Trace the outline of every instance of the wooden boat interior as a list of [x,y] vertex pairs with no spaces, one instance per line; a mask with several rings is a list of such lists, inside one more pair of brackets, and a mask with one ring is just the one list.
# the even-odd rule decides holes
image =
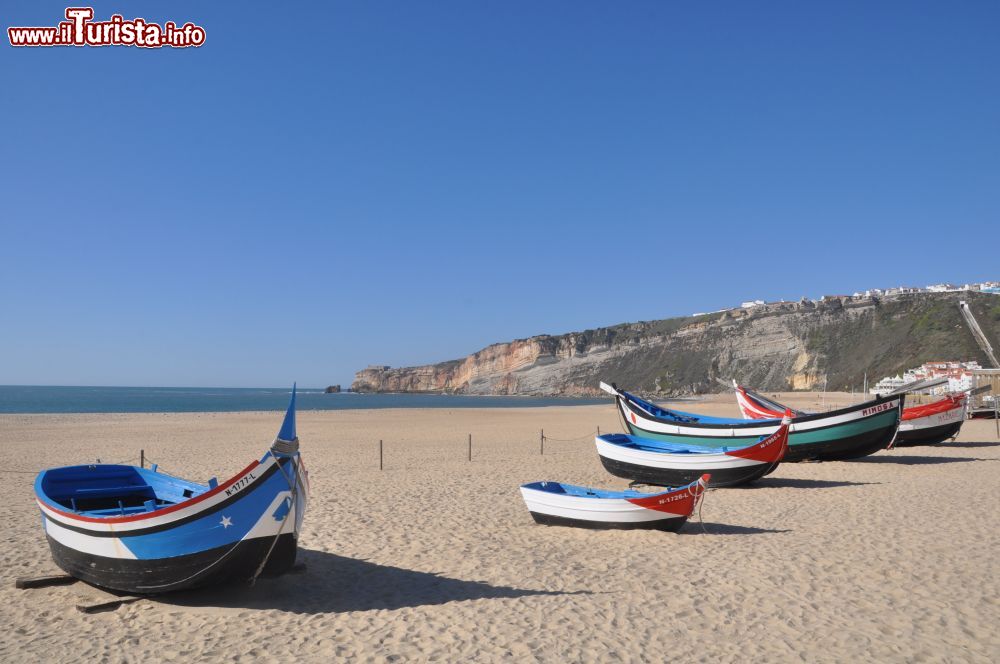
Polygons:
[[48,470],[39,478],[39,488],[44,495],[62,507],[79,514],[98,517],[110,517],[125,516],[149,512],[183,502],[204,493],[218,484],[214,477],[206,486],[161,473],[155,468],[141,468],[123,465],[97,464],[65,467]]
[[671,492],[677,489],[669,488],[655,493],[645,493],[634,490],[616,491],[604,490],[561,483],[559,482],[543,481],[522,485],[526,488],[551,493],[586,498],[611,499],[644,498]]

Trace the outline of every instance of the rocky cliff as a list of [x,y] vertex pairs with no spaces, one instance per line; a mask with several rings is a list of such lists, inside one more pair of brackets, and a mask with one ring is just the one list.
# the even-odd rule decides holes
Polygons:
[[813,389],[848,390],[860,387],[866,370],[871,381],[932,360],[977,359],[986,367],[987,361],[962,319],[957,302],[966,300],[994,348],[1000,348],[1000,295],[969,293],[921,293],[882,299],[845,297],[795,303],[785,302],[698,316],[624,324],[556,336],[543,335],[490,346],[462,359],[418,367],[400,368],[373,365],[357,373],[351,389],[362,392],[444,392],[490,395],[596,395],[601,380],[660,395],[681,395],[719,391],[718,379],[736,379],[764,390]]

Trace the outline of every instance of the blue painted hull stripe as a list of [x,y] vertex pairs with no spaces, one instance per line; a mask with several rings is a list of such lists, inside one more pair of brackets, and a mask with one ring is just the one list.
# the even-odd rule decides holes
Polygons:
[[286,465],[292,462],[292,458],[280,458],[275,465],[270,466],[259,478],[245,489],[212,506],[183,518],[163,524],[139,530],[119,531],[94,530],[74,525],[63,521],[51,520],[60,527],[94,537],[130,538],[139,536],[148,535],[176,528],[205,517],[232,506],[236,502],[247,497],[253,492],[263,486],[269,478],[277,472],[279,464]]

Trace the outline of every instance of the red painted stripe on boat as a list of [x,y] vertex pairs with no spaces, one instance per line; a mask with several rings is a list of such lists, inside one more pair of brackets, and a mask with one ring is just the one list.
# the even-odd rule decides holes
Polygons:
[[737,388],[737,399],[745,416],[749,416],[749,419],[765,419],[782,417],[783,413],[778,412],[767,407],[757,400],[748,394],[744,388],[741,386]]
[[659,494],[650,497],[636,498],[626,498],[628,502],[647,509],[682,516],[690,516],[694,507],[694,496],[687,487],[665,494]]
[[779,461],[783,458],[787,449],[788,433],[788,425],[783,424],[777,431],[764,440],[754,445],[744,448],[725,452],[726,455],[766,463],[771,463]]
[[625,498],[628,502],[644,508],[688,518],[693,512],[698,498],[704,491],[710,476],[706,474],[699,480],[685,487],[673,491],[636,498]]
[[194,505],[222,492],[233,484],[248,472],[260,465],[260,461],[255,461],[224,483],[205,493],[201,494],[181,503],[154,511],[136,515],[121,517],[109,517],[105,518],[84,516],[58,509],[36,497],[40,505],[62,516],[79,521],[114,524],[140,521],[146,519],[163,516]]
[[964,408],[965,395],[956,396],[949,396],[944,399],[929,404],[919,405],[903,409],[902,420],[909,420],[916,419],[946,412],[960,408]]
[[[964,395],[949,395],[943,399],[929,404],[913,406],[904,408],[901,419],[905,421],[942,413],[961,407],[964,401]],[[737,388],[737,399],[743,413],[751,419],[760,419],[781,417],[782,413],[769,408],[746,392],[745,388],[741,386]],[[794,414],[799,414],[796,410]]]

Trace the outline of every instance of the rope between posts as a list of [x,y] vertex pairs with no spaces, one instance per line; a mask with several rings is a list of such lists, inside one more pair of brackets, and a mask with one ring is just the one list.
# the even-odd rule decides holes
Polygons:
[[562,442],[578,442],[587,440],[593,437],[595,434],[588,434],[583,436],[572,438],[555,438],[547,435],[543,435],[542,438],[547,441]]
[[[43,472],[40,470],[29,470],[7,469],[0,469],[0,473],[21,474],[37,474]],[[101,461],[95,462],[96,463],[111,465],[120,465],[131,464],[139,459],[135,457],[133,458],[120,461],[105,462]]]
[[[145,461],[148,466],[156,465],[159,472],[164,472],[161,467],[162,464],[152,459],[147,455],[145,457]],[[163,474],[169,474],[168,472]]]

